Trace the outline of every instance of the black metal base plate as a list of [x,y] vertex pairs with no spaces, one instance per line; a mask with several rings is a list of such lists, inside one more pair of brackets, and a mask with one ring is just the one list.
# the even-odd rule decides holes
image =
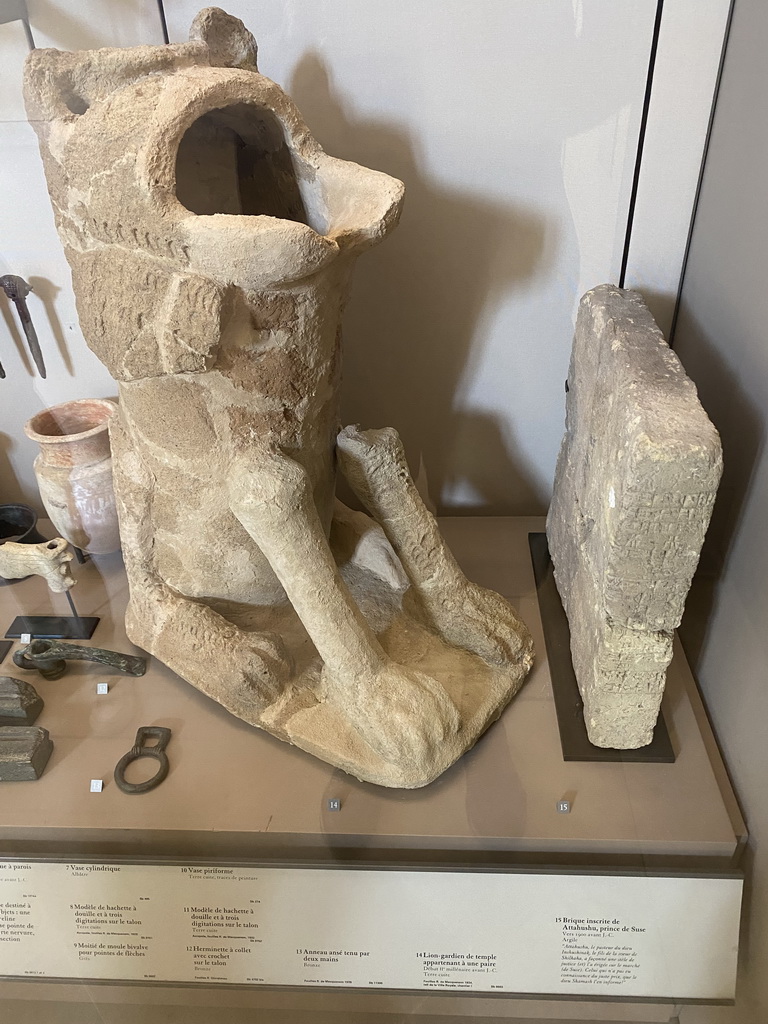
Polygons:
[[674,763],[675,757],[663,714],[659,715],[652,742],[643,748],[624,750],[597,747],[589,741],[583,715],[583,706],[571,660],[569,624],[556,585],[545,533],[530,533],[529,543],[545,642],[564,761],[588,761],[642,763]]
[[11,641],[0,641],[0,663],[4,660],[9,651],[13,645]]
[[6,638],[18,639],[27,632],[34,638],[49,639],[91,639],[99,621],[99,617],[85,616],[78,618],[71,616],[17,616],[5,633]]

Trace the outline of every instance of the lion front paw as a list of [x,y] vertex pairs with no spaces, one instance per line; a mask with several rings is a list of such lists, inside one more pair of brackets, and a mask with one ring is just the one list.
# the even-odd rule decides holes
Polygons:
[[401,766],[417,764],[433,760],[435,752],[458,732],[461,723],[458,711],[441,684],[424,673],[391,662],[387,662],[377,670],[348,681],[328,677],[327,670],[325,680],[327,699],[346,714],[371,747],[386,761]]

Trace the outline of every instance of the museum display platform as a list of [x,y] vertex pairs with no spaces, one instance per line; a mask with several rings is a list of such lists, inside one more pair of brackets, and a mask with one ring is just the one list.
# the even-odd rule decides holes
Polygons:
[[[544,528],[542,518],[442,518],[443,534],[468,577],[509,597],[532,632],[537,660],[524,688],[476,746],[431,786],[415,791],[389,790],[364,783],[239,721],[151,658],[143,678],[125,677],[94,663],[69,663],[65,677],[53,682],[14,666],[10,652],[0,664],[0,673],[31,681],[46,704],[37,724],[49,730],[55,749],[41,779],[1,786],[0,856],[7,858],[121,860],[158,864],[188,861],[328,866],[381,866],[443,871],[541,869],[732,877],[737,868],[746,830],[679,641],[668,677],[663,709],[675,756],[674,763],[563,761],[527,536]],[[665,1021],[674,1015],[670,1001],[571,1001],[425,992],[400,993],[232,988],[120,986],[7,981],[0,983],[0,998],[206,1006],[237,1021],[237,1007],[356,1014],[462,1015],[550,1020]],[[90,645],[136,654],[122,626],[128,588],[119,556],[100,556],[76,567],[74,597],[81,614],[101,617]],[[132,747],[139,726],[170,727],[169,776],[155,791],[126,796],[112,780],[115,763]],[[31,577],[0,589],[0,636],[18,614],[66,614],[66,597],[49,593],[42,579]],[[90,792],[91,779],[103,781],[102,792]],[[98,682],[109,682],[107,694],[96,694]]]

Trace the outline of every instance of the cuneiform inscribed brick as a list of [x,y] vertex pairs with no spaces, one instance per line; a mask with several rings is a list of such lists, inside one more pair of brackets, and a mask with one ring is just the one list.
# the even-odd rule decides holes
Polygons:
[[719,436],[699,402],[696,391],[638,293],[604,285],[585,294],[580,305],[569,372],[565,436],[561,447],[547,532],[556,580],[570,622],[572,656],[593,744],[630,749],[650,743],[670,657],[672,632],[679,622],[711,514],[723,464]]

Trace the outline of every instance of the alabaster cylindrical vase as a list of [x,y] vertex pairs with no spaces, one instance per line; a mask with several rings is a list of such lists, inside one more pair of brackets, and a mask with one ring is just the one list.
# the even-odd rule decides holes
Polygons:
[[57,532],[76,547],[93,554],[103,554],[119,550],[120,544],[118,523],[113,486],[108,424],[117,404],[106,399],[81,399],[47,408],[30,419],[25,426],[25,434],[40,445],[40,452],[33,464],[43,504]]

